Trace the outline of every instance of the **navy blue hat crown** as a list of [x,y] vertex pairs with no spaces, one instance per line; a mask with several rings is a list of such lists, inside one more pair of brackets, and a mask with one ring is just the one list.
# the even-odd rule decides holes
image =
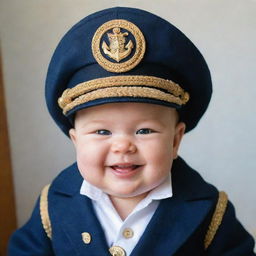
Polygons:
[[68,135],[69,130],[72,126],[72,118],[75,112],[81,109],[102,104],[118,102],[140,102],[163,105],[176,108],[179,112],[180,120],[186,123],[186,133],[194,128],[206,110],[211,97],[212,89],[210,73],[207,65],[202,55],[194,45],[181,31],[165,20],[153,14],[139,9],[120,7],[115,7],[101,11],[88,16],[72,27],[61,40],[54,53],[49,66],[46,81],[46,100],[49,111],[54,120],[64,133]]

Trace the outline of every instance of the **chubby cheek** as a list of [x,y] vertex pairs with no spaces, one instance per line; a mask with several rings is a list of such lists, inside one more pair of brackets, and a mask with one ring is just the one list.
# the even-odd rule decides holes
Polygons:
[[161,139],[160,143],[156,143],[151,145],[147,145],[144,150],[146,152],[147,158],[153,164],[160,165],[160,166],[164,164],[165,165],[171,162],[172,162],[173,156],[173,149],[171,141],[168,137],[164,140],[162,137],[162,141]]
[[90,183],[90,181],[96,179],[98,176],[102,175],[102,172],[104,164],[105,159],[103,154],[99,154],[101,153],[95,148],[94,147],[82,146],[78,145],[76,150],[77,160],[78,167],[80,172],[84,179],[88,180]]
[[160,146],[155,145],[155,147],[148,147],[147,150],[147,157],[151,172],[151,178],[156,180],[160,180],[165,178],[169,173],[171,169],[173,160],[173,153],[172,148],[170,143],[164,143],[164,141]]
[[164,176],[168,175],[168,174],[171,170],[173,159],[168,155],[162,155],[156,154],[158,155],[150,160],[153,160],[149,162],[149,163],[151,167],[152,171],[154,171],[156,176]]

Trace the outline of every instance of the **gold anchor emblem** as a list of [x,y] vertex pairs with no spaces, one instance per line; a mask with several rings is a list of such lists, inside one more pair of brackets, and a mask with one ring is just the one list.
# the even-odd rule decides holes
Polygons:
[[125,45],[126,38],[124,37],[128,36],[129,33],[128,32],[122,33],[120,28],[117,27],[113,28],[113,34],[111,33],[107,33],[110,44],[109,47],[105,41],[103,41],[102,46],[103,52],[111,58],[119,62],[123,59],[130,55],[131,52],[133,47],[134,47],[133,43],[131,40]]
[[[146,44],[145,39],[142,33],[138,27],[134,24],[126,20],[118,19],[114,19],[116,20],[111,20],[101,25],[96,31],[93,37],[91,46],[93,55],[98,64],[108,71],[117,73],[126,72],[132,69],[140,63],[144,56],[146,48]],[[102,36],[107,35],[109,44],[102,40]],[[127,36],[132,34],[133,39],[128,42]],[[117,62],[111,61],[105,57],[107,56]],[[126,57],[130,57],[125,60]],[[124,60],[122,63],[121,60]]]

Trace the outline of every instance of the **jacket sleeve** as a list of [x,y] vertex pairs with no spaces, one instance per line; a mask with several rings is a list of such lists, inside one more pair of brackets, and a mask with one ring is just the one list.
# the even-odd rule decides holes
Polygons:
[[222,256],[254,256],[256,255],[253,251],[254,247],[254,241],[250,234],[247,232],[237,219],[235,213],[234,207],[229,201],[226,210],[221,223],[211,244],[207,250],[207,255],[212,256],[217,256],[215,255]]
[[42,225],[39,206],[39,200],[38,200],[31,216],[28,222],[22,227],[14,232],[10,239],[8,247],[8,255],[11,256],[18,256],[16,255],[23,256],[50,256],[54,255],[51,244],[51,240],[47,236],[45,231]]

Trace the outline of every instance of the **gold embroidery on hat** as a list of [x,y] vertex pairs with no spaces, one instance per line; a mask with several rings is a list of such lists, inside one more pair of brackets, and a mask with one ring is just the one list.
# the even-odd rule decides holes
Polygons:
[[61,96],[58,101],[60,106],[63,110],[64,115],[75,107],[81,104],[94,100],[102,98],[119,97],[131,97],[148,98],[155,99],[177,104],[178,105],[182,105],[186,104],[189,99],[189,94],[182,89],[179,85],[171,81],[156,77],[150,76],[115,76],[95,79],[79,84],[73,88],[65,90]]
[[99,89],[95,91],[88,93],[77,98],[71,103],[67,105],[64,109],[64,114],[66,113],[75,107],[84,103],[95,100],[103,98],[122,97],[135,97],[148,98],[160,100],[172,103],[176,103],[177,105],[181,105],[181,100],[170,94],[168,94],[153,88],[141,87],[111,87],[113,88],[109,88]]
[[129,35],[128,34],[128,32],[122,33],[120,28],[115,27],[114,29],[113,27],[113,34],[109,33],[107,33],[110,44],[109,47],[105,41],[103,41],[102,48],[104,53],[108,55],[111,58],[117,61],[118,62],[130,55],[131,51],[134,46],[131,40],[125,45],[126,40],[125,36]]
[[68,98],[68,93],[70,89],[66,89],[63,93],[62,95],[63,96],[58,99],[58,103],[61,108],[63,108],[68,104],[72,102],[72,100],[69,96]]
[[[125,20],[118,19],[107,22],[100,26],[95,33],[92,42],[92,53],[98,64],[108,71],[118,73],[122,72],[126,72],[132,69],[139,64],[143,57],[145,52],[146,46],[145,40],[143,35],[139,28],[131,22]],[[130,33],[134,36],[135,42],[130,41],[126,44],[126,38]],[[105,41],[101,42],[102,37],[106,32],[110,43],[109,46]],[[109,60],[102,54],[101,49],[105,55],[116,61],[118,63],[112,62]],[[127,57],[130,57],[129,59],[121,63],[119,62]],[[131,56],[132,48],[135,48],[134,54]],[[122,29],[127,30],[122,33]],[[107,32],[112,29],[112,33]]]

